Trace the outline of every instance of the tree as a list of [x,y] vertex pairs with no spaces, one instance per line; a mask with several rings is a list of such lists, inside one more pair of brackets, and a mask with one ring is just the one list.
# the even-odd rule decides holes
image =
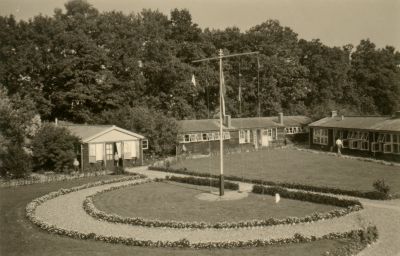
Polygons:
[[29,174],[31,170],[31,157],[30,152],[31,144],[31,140],[36,134],[41,124],[40,118],[34,110],[34,103],[28,98],[20,98],[18,94],[8,97],[7,92],[4,88],[0,87],[0,166],[2,171],[0,173],[3,176],[14,178],[19,178]]
[[60,172],[67,172],[73,169],[73,162],[76,157],[77,153],[76,153],[79,148],[80,142],[79,138],[73,135],[64,127],[58,127],[50,123],[45,123],[40,129],[32,142],[33,159],[34,169],[37,170],[42,170]]
[[374,106],[379,114],[391,114],[400,108],[400,70],[399,66],[400,60],[400,53],[395,51],[393,47],[388,46],[382,49],[376,49],[376,45],[368,40],[362,40],[352,55],[352,76],[357,86],[360,95],[368,100],[362,105],[364,113],[374,113]]

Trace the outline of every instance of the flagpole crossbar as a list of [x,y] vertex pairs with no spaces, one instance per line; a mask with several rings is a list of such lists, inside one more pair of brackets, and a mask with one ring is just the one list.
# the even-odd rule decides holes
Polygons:
[[[219,136],[220,142],[220,186],[219,191],[220,196],[224,196],[224,176],[223,172],[224,168],[223,161],[223,140],[224,136],[223,131],[223,119],[225,118],[224,95],[223,97],[224,91],[223,93],[224,82],[223,69],[222,60],[225,58],[235,57],[240,56],[256,54],[260,54],[259,53],[258,51],[252,52],[232,54],[228,55],[224,55],[222,49],[220,49],[219,52],[219,56],[217,57],[206,58],[192,61],[192,63],[196,63],[201,62],[213,60],[219,60],[220,80],[220,95],[219,99],[220,105],[220,114],[219,112],[220,120],[220,132]],[[193,84],[195,85],[194,75],[192,79]]]
[[227,58],[241,56],[246,55],[259,54],[259,51],[254,51],[256,52],[239,53],[238,54],[222,55],[217,57],[213,57],[201,59],[196,60],[192,61],[192,63],[196,63],[201,62],[213,60],[218,60],[222,58]]

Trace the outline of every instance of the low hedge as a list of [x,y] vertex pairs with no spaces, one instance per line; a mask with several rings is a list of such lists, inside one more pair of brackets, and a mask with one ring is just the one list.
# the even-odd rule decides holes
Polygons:
[[351,207],[355,207],[358,209],[363,209],[362,205],[359,201],[355,200],[343,199],[331,196],[318,194],[314,193],[299,191],[291,191],[281,187],[267,187],[260,185],[254,185],[252,192],[259,194],[265,194],[274,196],[277,192],[281,197],[285,198],[316,203],[322,204],[326,204],[340,207],[344,207],[348,208]]
[[[29,220],[42,229],[52,234],[61,235],[77,239],[86,240],[92,240],[101,241],[114,244],[123,244],[132,246],[153,247],[168,247],[185,248],[208,249],[213,248],[260,247],[272,245],[281,245],[291,243],[304,243],[319,240],[342,239],[347,238],[356,239],[368,244],[376,240],[378,236],[377,230],[375,226],[371,226],[365,229],[355,230],[342,233],[330,233],[321,237],[317,237],[313,236],[307,237],[297,233],[293,237],[288,238],[265,240],[258,239],[254,240],[242,241],[216,242],[208,242],[192,243],[186,239],[181,239],[177,241],[161,241],[139,240],[132,238],[98,235],[94,233],[84,233],[66,229],[47,223],[34,215],[37,207],[46,201],[62,195],[83,189],[112,183],[138,179],[144,176],[131,176],[109,180],[90,183],[68,189],[62,189],[47,194],[34,200],[26,206],[26,215]],[[115,189],[119,187],[113,187],[109,189]]]
[[[231,175],[224,176],[226,180],[247,182],[250,183],[263,185],[274,186],[278,186],[293,189],[324,193],[328,193],[342,195],[372,199],[379,200],[384,200],[389,199],[389,196],[381,192],[375,191],[369,191],[367,192],[355,190],[349,190],[337,188],[328,187],[324,186],[318,186],[296,183],[267,181],[259,179],[252,179]],[[171,173],[183,174],[196,176],[203,177],[208,177],[217,178],[220,176],[212,174],[190,171],[185,168],[179,169],[170,168],[162,167],[152,166],[148,168],[151,170],[161,171]]]
[[[136,217],[126,217],[113,214],[107,213],[96,208],[93,202],[93,198],[97,195],[126,186],[124,185],[119,187],[115,186],[96,193],[86,198],[83,203],[83,208],[88,215],[100,220],[115,223],[119,223],[139,226],[154,227],[183,228],[193,228],[198,229],[213,228],[217,229],[238,228],[263,227],[268,226],[289,224],[308,223],[314,222],[320,220],[335,218],[343,216],[355,211],[361,210],[363,207],[358,201],[352,200],[338,199],[334,197],[302,192],[298,191],[294,192],[279,188],[275,189],[262,187],[263,186],[256,185],[253,191],[254,193],[274,195],[276,193],[280,193],[284,197],[305,201],[309,201],[319,203],[324,203],[342,207],[346,207],[342,209],[336,209],[326,212],[321,213],[317,212],[303,217],[289,217],[281,219],[273,218],[254,220],[248,220],[236,222],[220,222],[216,223],[198,222],[186,222],[167,220],[147,219]],[[128,184],[132,186],[137,184]]]
[[[166,179],[172,181],[176,182],[185,183],[202,186],[206,186],[219,187],[221,182],[217,179],[212,179],[193,177],[194,176],[189,177],[167,176]],[[226,189],[235,190],[239,190],[239,186],[237,183],[233,183],[228,181],[224,181],[224,188]]]

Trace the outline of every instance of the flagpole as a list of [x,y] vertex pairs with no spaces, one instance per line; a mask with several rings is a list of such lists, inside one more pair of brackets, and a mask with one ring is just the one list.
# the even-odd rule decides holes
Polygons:
[[219,59],[220,79],[220,127],[220,188],[219,193],[220,191],[220,196],[224,196],[224,186],[223,167],[223,116],[222,118],[223,112],[223,98],[222,100],[223,94],[223,83],[222,64],[223,52],[221,48],[219,51]]
[[220,192],[220,196],[224,195],[224,176],[223,166],[224,168],[223,161],[223,110],[224,106],[223,95],[223,71],[222,60],[223,58],[227,58],[241,56],[246,55],[259,54],[259,51],[253,52],[242,53],[236,54],[224,55],[222,49],[220,49],[217,57],[214,57],[196,60],[192,61],[192,63],[196,63],[201,62],[213,60],[219,60],[220,82],[220,89],[219,87],[220,95],[219,101],[220,105],[220,138]]

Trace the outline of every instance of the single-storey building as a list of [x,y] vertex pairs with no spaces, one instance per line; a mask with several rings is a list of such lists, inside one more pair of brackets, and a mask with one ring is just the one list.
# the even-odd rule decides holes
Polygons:
[[103,166],[107,169],[112,170],[117,165],[125,167],[139,165],[143,165],[143,150],[148,148],[148,142],[145,137],[136,133],[118,127],[113,125],[88,125],[66,124],[59,125],[66,128],[72,133],[72,134],[80,138],[82,143],[81,146],[78,159],[82,171],[91,166],[98,165]]
[[[261,117],[239,118],[232,118],[229,116],[225,116],[223,126],[223,132],[224,148],[227,152],[236,151],[243,151],[256,150],[262,148],[282,145],[292,140],[297,136],[304,137],[307,132],[307,124],[311,122],[310,118],[303,116],[285,116],[281,113],[278,117]],[[188,152],[194,154],[208,154],[211,152],[219,152],[220,128],[219,123],[219,119],[202,119],[200,120],[184,120],[178,121],[178,138],[177,155]]]
[[341,152],[345,154],[350,154],[370,157],[374,157],[391,161],[396,161],[400,162],[400,111],[396,112],[394,116],[338,116],[336,111],[332,111],[331,116],[317,121],[310,124],[310,133],[309,140],[310,148],[328,151],[337,151],[336,140],[340,139],[343,144]]

